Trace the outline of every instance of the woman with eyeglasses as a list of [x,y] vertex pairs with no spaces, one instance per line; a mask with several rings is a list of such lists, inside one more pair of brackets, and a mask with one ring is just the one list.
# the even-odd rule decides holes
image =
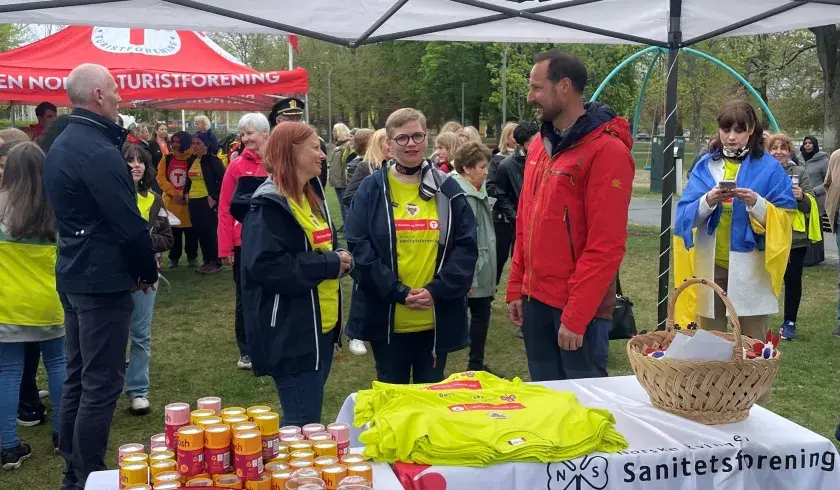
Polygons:
[[478,254],[475,217],[459,184],[424,158],[428,135],[425,116],[415,109],[403,108],[391,114],[385,125],[394,159],[362,182],[352,202],[346,225],[346,240],[356,263],[351,275],[355,281],[348,327],[348,337],[371,342],[379,381],[399,384],[436,382],[442,380],[448,353],[463,349],[469,343],[466,297],[470,290]]

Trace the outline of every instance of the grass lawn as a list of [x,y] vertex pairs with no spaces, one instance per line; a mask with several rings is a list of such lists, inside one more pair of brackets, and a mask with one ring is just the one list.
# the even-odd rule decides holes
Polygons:
[[[230,268],[213,277],[203,277],[185,268],[166,274],[173,286],[172,292],[161,291],[158,296],[152,335],[151,396],[152,414],[136,418],[128,413],[128,401],[123,397],[119,402],[112,428],[107,464],[115,468],[117,446],[131,442],[148,443],[150,436],[163,431],[163,405],[173,402],[190,402],[193,406],[199,397],[211,395],[221,396],[224,404],[246,406],[257,404],[278,405],[276,390],[271,379],[257,379],[249,372],[236,370],[238,354],[233,333],[234,292]],[[840,410],[837,394],[840,390],[836,366],[840,338],[830,335],[835,323],[837,273],[832,266],[805,270],[805,289],[799,322],[801,341],[784,343],[785,361],[775,385],[772,404],[767,408],[832,439]],[[622,285],[634,304],[638,329],[653,329],[656,323],[656,287],[658,247],[658,229],[633,227],[630,235],[628,253],[622,268]],[[63,462],[52,453],[49,425],[35,428],[21,428],[19,432],[23,441],[32,445],[34,455],[17,471],[0,473],[0,490],[58,489]],[[501,292],[493,306],[492,326],[488,339],[486,361],[492,368],[508,376],[528,377],[524,347],[507,320],[506,309]],[[372,355],[355,357],[345,350],[344,359],[334,362],[325,397],[324,421],[334,420],[347,394],[368,387],[375,376]],[[611,344],[609,369],[612,375],[632,374],[625,353],[625,341],[616,341]],[[463,370],[467,365],[466,350],[449,356],[447,373]],[[344,284],[347,301],[351,284],[348,279]],[[335,210],[334,192],[330,191],[332,205]],[[40,386],[46,386],[42,376]]]

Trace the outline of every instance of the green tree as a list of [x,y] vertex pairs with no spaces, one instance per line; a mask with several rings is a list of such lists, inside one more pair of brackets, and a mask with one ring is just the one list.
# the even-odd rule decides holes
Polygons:
[[461,120],[462,101],[464,109],[464,123],[479,127],[482,115],[487,112],[491,90],[490,78],[487,66],[486,45],[479,43],[454,42],[449,43],[436,42],[428,44],[421,62],[419,78],[419,102],[424,109],[431,124],[438,124],[448,119]]

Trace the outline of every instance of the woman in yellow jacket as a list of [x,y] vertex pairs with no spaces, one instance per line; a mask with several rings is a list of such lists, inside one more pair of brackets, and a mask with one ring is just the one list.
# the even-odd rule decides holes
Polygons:
[[170,142],[170,153],[162,158],[158,165],[157,172],[157,181],[161,189],[165,208],[179,220],[180,224],[173,224],[172,228],[174,243],[169,252],[169,269],[177,268],[185,246],[189,267],[193,268],[197,265],[198,245],[198,236],[193,229],[191,224],[187,201],[184,191],[189,170],[195,160],[191,150],[192,136],[185,131],[179,131],[172,136]]
[[66,373],[66,360],[64,348],[65,334],[63,312],[56,289],[55,268],[57,250],[55,225],[52,210],[45,197],[42,184],[43,152],[36,144],[27,142],[18,145],[9,152],[0,189],[0,394],[0,454],[3,470],[15,469],[32,454],[29,445],[20,442],[16,430],[16,415],[24,358],[24,342],[39,342],[47,375],[52,406],[53,444],[57,446],[57,431],[63,381]]

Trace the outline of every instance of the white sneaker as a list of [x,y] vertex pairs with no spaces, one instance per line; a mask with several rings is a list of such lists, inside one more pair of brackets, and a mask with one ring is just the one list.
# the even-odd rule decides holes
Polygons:
[[142,415],[146,414],[150,412],[150,403],[147,397],[139,396],[141,397],[136,397],[131,400],[131,406],[130,411],[135,415]]
[[252,368],[252,364],[251,360],[249,356],[241,356],[238,361],[237,364],[238,369],[245,370],[251,370]]
[[365,346],[364,342],[358,339],[349,339],[349,350],[355,355],[359,355],[359,356],[367,354],[367,350]]

